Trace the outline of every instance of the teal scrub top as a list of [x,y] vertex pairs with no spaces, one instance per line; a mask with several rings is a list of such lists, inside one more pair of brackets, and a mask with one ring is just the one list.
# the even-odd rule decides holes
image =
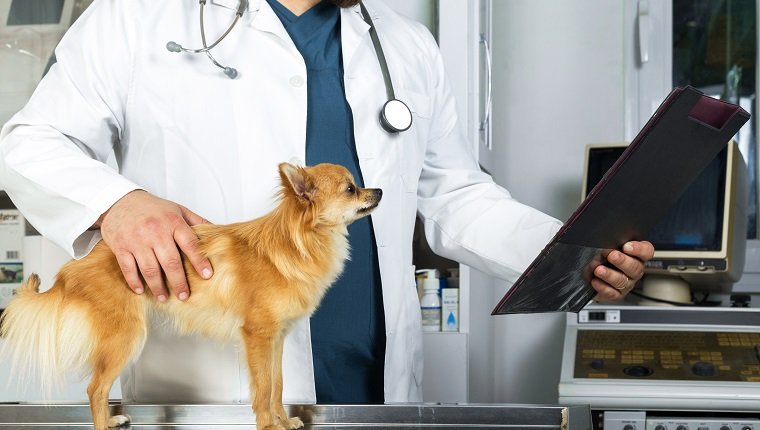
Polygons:
[[[323,404],[351,404],[384,403],[383,379],[385,347],[385,327],[381,285],[374,234],[370,217],[364,217],[348,226],[351,255],[342,274],[329,290],[311,319],[311,333],[317,402]],[[328,0],[324,0],[298,17],[276,0],[267,0],[278,16],[305,61],[307,73],[306,165],[328,162],[343,165],[352,173],[358,186],[365,187],[355,147],[352,111],[345,97],[340,30],[340,9]]]

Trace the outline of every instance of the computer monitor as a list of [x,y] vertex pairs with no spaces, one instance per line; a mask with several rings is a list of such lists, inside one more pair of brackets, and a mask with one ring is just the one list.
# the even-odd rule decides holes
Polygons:
[[[646,264],[645,281],[648,275],[667,275],[680,278],[687,282],[692,289],[705,292],[716,291],[728,292],[733,284],[741,277],[744,268],[747,224],[747,167],[736,143],[732,140],[716,157],[659,222],[644,238],[655,244],[655,257]],[[589,193],[625,149],[626,144],[597,144],[587,146],[583,191],[584,198]]]
[[24,106],[52,62],[54,49],[74,20],[82,13],[92,0],[0,0],[0,66],[0,127]]
[[0,37],[8,37],[16,34],[21,30],[33,28],[36,32],[64,32],[70,26],[74,13],[75,0],[0,0]]

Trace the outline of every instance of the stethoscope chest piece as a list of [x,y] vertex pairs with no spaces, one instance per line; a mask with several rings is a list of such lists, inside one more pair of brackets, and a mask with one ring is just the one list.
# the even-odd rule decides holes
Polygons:
[[408,106],[400,100],[394,98],[387,101],[381,110],[380,115],[380,121],[383,128],[390,132],[403,132],[410,128],[412,121],[412,115]]

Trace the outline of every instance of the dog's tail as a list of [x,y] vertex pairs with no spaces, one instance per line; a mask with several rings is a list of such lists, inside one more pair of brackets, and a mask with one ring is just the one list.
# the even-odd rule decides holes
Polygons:
[[17,291],[16,295],[0,318],[0,334],[4,342],[2,356],[10,358],[11,364],[11,374],[19,380],[20,386],[26,386],[33,381],[38,382],[43,394],[48,396],[65,381],[65,372],[76,368],[82,363],[86,363],[91,352],[92,344],[86,316],[71,304],[64,301],[64,289],[59,279],[49,291],[39,293],[40,279],[36,274],[32,274]]

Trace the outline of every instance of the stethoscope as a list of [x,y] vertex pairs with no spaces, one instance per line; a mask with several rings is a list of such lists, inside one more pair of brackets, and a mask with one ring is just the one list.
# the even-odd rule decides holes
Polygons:
[[[372,20],[363,3],[360,3],[361,14],[364,20],[370,27],[369,31],[376,55],[378,59],[386,89],[387,99],[380,112],[380,122],[384,129],[390,133],[402,132],[410,128],[412,121],[412,115],[408,106],[396,98],[385,56]],[[210,51],[215,47],[230,33],[242,16],[248,5],[248,0],[239,0],[234,19],[225,32],[211,45],[207,45],[204,22],[204,6],[208,0],[199,0],[200,8],[200,24],[202,48],[196,49],[188,49],[173,41],[167,43],[166,48],[172,52],[205,53],[213,64],[223,70],[224,74],[231,79],[237,78],[239,73],[235,68],[220,64],[213,56]]]

